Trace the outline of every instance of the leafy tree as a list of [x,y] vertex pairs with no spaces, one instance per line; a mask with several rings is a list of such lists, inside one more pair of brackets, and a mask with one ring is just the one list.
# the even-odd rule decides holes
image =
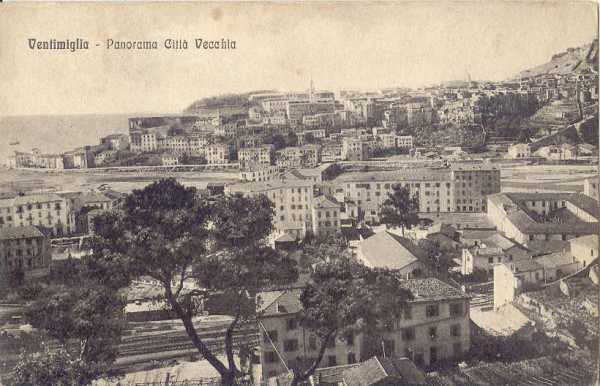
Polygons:
[[[115,360],[122,330],[124,325],[123,316],[124,301],[115,288],[89,278],[86,263],[76,260],[67,262],[51,272],[48,283],[39,283],[23,286],[19,292],[24,300],[28,302],[24,314],[26,319],[32,326],[44,331],[46,335],[58,341],[60,358],[55,353],[41,352],[22,356],[15,372],[15,383],[20,384],[35,384],[62,385],[89,384],[91,380],[111,374],[111,367]],[[34,365],[36,361],[48,363],[48,368],[36,369]]]
[[345,339],[367,330],[371,333],[381,330],[403,312],[407,302],[412,296],[410,292],[398,286],[397,278],[388,270],[371,269],[357,262],[347,258],[339,258],[316,266],[310,281],[303,290],[300,296],[303,309],[298,317],[301,325],[317,336],[319,340],[316,358],[301,357],[291,369],[293,377],[290,385],[295,386],[307,380],[314,372],[321,362],[329,342],[338,338]]
[[305,133],[304,139],[305,143],[312,144],[318,142],[312,133],[307,133],[306,135]]
[[286,138],[286,142],[287,146],[297,146],[298,144],[298,139],[295,133],[291,132],[289,132]]
[[382,204],[379,215],[382,223],[386,224],[387,227],[401,227],[403,237],[405,228],[410,229],[419,222],[418,213],[419,206],[418,197],[415,195],[411,196],[409,188],[399,186],[394,184],[392,193],[388,193],[388,197]]
[[79,357],[73,355],[68,351],[63,348],[54,349],[50,350],[46,345],[42,351],[28,354],[22,353],[17,364],[14,369],[14,377],[13,384],[16,386],[28,386],[32,385],[47,386],[63,386],[86,385],[91,384],[93,380],[97,378],[97,372],[87,363]]
[[[128,284],[133,278],[144,276],[153,278],[161,287],[165,302],[182,321],[189,338],[199,352],[220,374],[224,385],[234,385],[240,372],[234,361],[233,332],[240,322],[253,316],[255,308],[249,299],[264,286],[295,279],[297,273],[292,261],[280,255],[266,245],[266,239],[272,228],[272,203],[264,196],[252,198],[239,195],[224,197],[210,204],[191,187],[185,187],[170,178],[160,180],[141,190],[135,190],[125,199],[122,213],[108,213],[95,217],[96,236],[93,243],[95,271],[98,276]],[[225,293],[234,319],[228,327],[225,338],[226,363],[219,359],[197,332],[192,319],[198,313],[199,298],[206,293]],[[199,289],[186,291],[184,283],[194,281]]]
[[265,139],[265,143],[269,144],[273,144],[274,148],[274,150],[279,150],[286,147],[286,141],[284,137],[282,135],[276,134],[269,138]]
[[531,143],[532,141],[531,139],[532,135],[531,130],[528,128],[522,128],[519,133],[517,138],[517,142],[520,143]]

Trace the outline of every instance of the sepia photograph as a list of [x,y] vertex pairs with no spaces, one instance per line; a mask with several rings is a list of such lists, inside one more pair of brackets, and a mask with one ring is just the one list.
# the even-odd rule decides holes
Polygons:
[[600,216],[598,2],[585,0],[398,1],[28,2],[0,2],[0,386],[599,386]]

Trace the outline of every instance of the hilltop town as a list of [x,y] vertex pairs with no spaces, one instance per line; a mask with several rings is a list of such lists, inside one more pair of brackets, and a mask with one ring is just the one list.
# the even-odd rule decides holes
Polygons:
[[[0,201],[0,333],[1,358],[0,379],[13,380],[28,368],[20,352],[59,351],[92,339],[114,350],[99,362],[111,369],[89,377],[111,385],[110,376],[121,376],[122,384],[218,384],[227,378],[241,385],[495,385],[588,385],[594,379],[598,352],[598,248],[600,181],[595,170],[598,158],[598,41],[557,54],[548,62],[500,82],[467,79],[419,89],[391,88],[372,91],[321,91],[311,82],[304,92],[268,90],[200,99],[176,115],[129,117],[128,133],[116,133],[62,154],[46,154],[42,148],[10,155],[7,168],[50,178],[82,174],[87,182],[68,191],[22,184],[6,188]],[[83,306],[68,292],[86,285],[92,281]],[[207,181],[199,188],[187,186],[181,176],[202,175]],[[117,189],[109,179],[139,181],[135,189]],[[79,330],[103,330],[114,327],[103,336],[77,336]],[[212,177],[219,172],[228,176],[227,182]],[[95,184],[97,175],[107,179]]]

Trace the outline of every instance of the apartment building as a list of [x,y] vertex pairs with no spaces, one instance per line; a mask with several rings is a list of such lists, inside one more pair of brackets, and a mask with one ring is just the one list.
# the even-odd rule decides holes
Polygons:
[[33,226],[18,226],[9,228],[0,228],[0,278],[5,278],[8,273],[17,270],[21,270],[25,273],[25,277],[34,276],[38,273],[47,269],[51,261],[51,251],[48,239],[39,229]]
[[513,159],[530,158],[531,156],[531,145],[526,143],[517,143],[519,144],[514,144],[509,147],[507,153],[506,158]]
[[[340,336],[328,343],[320,367],[328,367],[355,363],[366,360],[375,354],[381,354],[384,350],[384,356],[394,358],[410,358],[417,366],[428,367],[444,360],[460,360],[470,347],[469,297],[459,290],[435,278],[400,280],[398,285],[410,291],[414,296],[400,318],[391,325],[381,341],[367,332],[345,336]],[[286,290],[264,292],[259,295],[258,320],[260,333],[261,361],[264,379],[286,372],[284,362],[289,368],[304,358],[314,357],[321,343],[312,332],[299,324],[298,315],[302,308],[299,298],[301,289]]]
[[206,159],[208,164],[224,164],[229,162],[232,156],[234,150],[232,145],[230,144],[217,143],[208,145],[206,149]]
[[367,141],[362,140],[358,138],[351,137],[347,137],[342,139],[342,153],[341,155],[343,160],[352,161],[361,161],[368,160],[370,151],[369,144]]
[[314,194],[314,182],[307,180],[276,180],[257,182],[242,183],[225,186],[225,194],[240,193],[252,196],[260,194],[264,194],[273,202],[275,214],[273,220],[275,230],[279,233],[284,234],[289,234],[297,239],[303,238],[312,228],[312,210]]
[[32,226],[36,226],[48,229],[51,234],[55,236],[62,236],[70,233],[74,230],[75,226],[70,215],[69,203],[63,198],[55,194],[33,194],[35,195],[17,196],[13,198],[0,200],[0,229],[17,227]]
[[288,147],[278,151],[276,155],[276,162],[277,166],[284,168],[313,167],[317,166],[321,160],[321,146],[319,145],[309,144],[311,145],[306,145],[294,147]]
[[245,167],[250,167],[254,165],[271,165],[273,159],[274,149],[273,145],[268,144],[263,146],[239,148],[238,153],[238,161],[243,169]]
[[340,213],[341,205],[335,198],[322,195],[314,198],[312,208],[312,233],[315,235],[333,235],[339,233],[341,229]]

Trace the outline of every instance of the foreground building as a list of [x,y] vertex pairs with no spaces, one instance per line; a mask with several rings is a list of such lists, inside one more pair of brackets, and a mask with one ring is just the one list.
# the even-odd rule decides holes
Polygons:
[[[383,350],[388,358],[408,358],[420,367],[428,367],[445,360],[460,360],[470,347],[469,297],[459,290],[435,278],[400,280],[399,285],[411,292],[415,298],[408,302],[408,306],[404,314],[385,334],[383,342],[363,333],[350,336],[338,337],[328,344],[323,360],[319,367],[327,367],[351,364],[367,359]],[[298,317],[302,307],[299,298],[301,289],[264,292],[260,294],[259,321],[261,356],[263,380],[285,372],[284,362],[289,367],[295,365],[301,358],[315,356],[321,343],[313,333],[299,324]]]
[[70,214],[69,203],[64,198],[54,194],[35,194],[33,195],[17,196],[13,198],[5,199],[0,200],[0,229],[14,227],[37,226],[48,230],[49,234],[56,236],[62,236],[72,232],[75,226],[72,222]]
[[44,274],[51,262],[51,251],[48,239],[39,229],[33,226],[20,226],[0,229],[0,278],[5,279],[10,272],[21,271],[25,274],[25,278]]

